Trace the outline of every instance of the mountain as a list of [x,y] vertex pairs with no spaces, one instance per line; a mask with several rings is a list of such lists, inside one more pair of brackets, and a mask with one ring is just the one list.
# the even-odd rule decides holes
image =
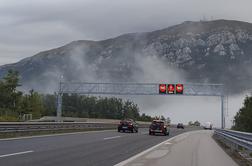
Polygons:
[[[158,80],[144,79],[148,74],[155,70],[160,66],[167,66],[167,68],[160,68],[160,72],[165,73],[173,72],[168,80],[174,81],[173,78],[189,82],[218,83],[222,83],[226,85],[226,90],[232,93],[235,93],[252,87],[252,24],[250,23],[231,20],[217,20],[213,21],[205,21],[195,22],[187,21],[180,24],[152,32],[124,34],[115,38],[99,41],[90,41],[84,40],[74,41],[64,46],[39,53],[31,57],[22,60],[14,64],[5,65],[0,67],[0,79],[10,69],[18,70],[21,76],[21,81],[23,88],[27,90],[32,88],[39,91],[50,92],[57,90],[57,84],[62,74],[65,81],[80,81],[131,82],[140,82],[147,81],[154,82]],[[174,76],[174,72],[178,74],[181,79]],[[151,63],[157,60],[162,63]]]

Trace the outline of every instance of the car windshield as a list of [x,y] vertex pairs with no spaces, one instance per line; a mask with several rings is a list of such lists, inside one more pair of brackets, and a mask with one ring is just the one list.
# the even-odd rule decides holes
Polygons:
[[171,166],[225,166],[252,165],[252,0],[0,0],[0,166]]

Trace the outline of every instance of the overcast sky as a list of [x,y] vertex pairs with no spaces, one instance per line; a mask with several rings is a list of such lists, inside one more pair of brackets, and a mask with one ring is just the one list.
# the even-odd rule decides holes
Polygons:
[[[0,65],[16,62],[26,57],[31,56],[41,51],[61,46],[75,40],[100,40],[117,36],[124,33],[150,31],[161,29],[186,21],[198,21],[204,19],[229,19],[252,22],[252,0],[158,0],[65,0],[0,0]],[[175,122],[184,117],[185,120],[201,117],[203,121],[210,117],[215,120],[215,124],[219,124],[220,114],[212,113],[212,110],[219,111],[219,99],[208,98],[202,102],[210,104],[208,114],[202,113],[202,108],[200,107],[187,113],[179,106],[178,102],[173,105],[163,105],[158,112],[166,112],[165,116],[171,116]],[[238,106],[233,106],[230,115],[229,123],[235,113],[241,105],[244,95],[234,102]],[[191,102],[199,98],[187,100],[182,99],[185,106],[189,107]],[[148,113],[149,105],[141,105],[145,101],[140,103],[141,108]],[[167,112],[167,108],[174,111]],[[152,97],[149,101],[153,101]]]
[[95,0],[4,0],[0,0],[0,65],[15,62],[25,57],[30,56],[41,51],[61,46],[75,40],[87,39],[92,40],[99,40],[112,37],[129,32],[135,32],[150,31],[168,27],[169,26],[189,20],[193,21],[197,21],[204,18],[212,19],[234,19],[243,21],[252,22],[252,12],[251,8],[252,4],[252,0],[213,0],[209,1],[203,0]]

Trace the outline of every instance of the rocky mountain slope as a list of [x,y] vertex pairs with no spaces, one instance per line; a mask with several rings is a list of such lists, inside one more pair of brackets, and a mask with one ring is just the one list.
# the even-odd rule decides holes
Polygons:
[[85,40],[75,41],[61,47],[39,53],[31,57],[24,59],[17,63],[6,65],[0,67],[0,78],[10,69],[14,69],[19,71],[21,75],[21,80],[24,89],[34,89],[47,92],[55,91],[59,80],[62,74],[65,80],[70,81],[102,81],[109,82],[114,81],[118,82],[122,81],[133,82],[131,81],[141,82],[145,81],[142,76],[149,73],[145,71],[155,70],[159,64],[153,63],[142,63],[146,58],[151,57],[156,60],[158,59],[162,64],[169,67],[164,69],[163,73],[169,72],[169,70],[177,71],[182,74],[183,80],[189,82],[220,83],[224,83],[230,92],[237,92],[241,90],[252,88],[252,24],[244,22],[228,20],[214,20],[216,21],[187,22],[160,30],[151,32],[126,34],[115,38],[101,41],[87,41]]

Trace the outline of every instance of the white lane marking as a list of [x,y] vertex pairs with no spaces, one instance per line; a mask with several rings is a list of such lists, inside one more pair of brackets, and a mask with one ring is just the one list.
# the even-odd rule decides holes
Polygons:
[[31,150],[32,151],[27,151],[14,153],[2,155],[0,155],[0,159],[1,158],[12,156],[25,154],[35,152]]
[[142,135],[145,135],[149,133],[150,132],[141,132]]
[[154,146],[139,153],[134,156],[130,157],[130,158],[123,161],[113,166],[124,166],[129,163],[141,156],[142,156],[148,153],[158,147],[161,146],[161,145],[171,141],[172,140],[180,137],[185,135],[186,134],[192,133],[196,131],[191,131],[177,135],[162,142]]
[[165,145],[169,145],[173,143],[167,142],[166,141]]
[[119,138],[122,136],[113,136],[115,137],[110,137],[104,138],[102,139],[107,140]]
[[7,141],[12,140],[27,139],[35,138],[48,137],[57,136],[72,135],[79,134],[94,133],[98,133],[103,132],[114,131],[116,130],[101,130],[99,131],[87,131],[79,132],[63,133],[58,134],[42,135],[32,136],[22,137],[12,138],[8,138],[0,139],[0,141]]

